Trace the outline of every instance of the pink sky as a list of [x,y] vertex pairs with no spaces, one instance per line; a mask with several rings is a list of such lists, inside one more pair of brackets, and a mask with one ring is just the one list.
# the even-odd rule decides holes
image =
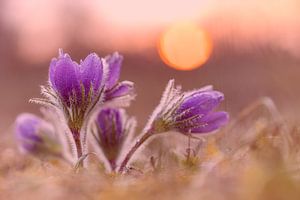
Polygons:
[[300,56],[300,3],[296,0],[250,0],[225,0],[163,0],[153,0],[149,1],[137,0],[99,0],[81,1],[71,0],[67,1],[51,0],[8,0],[4,3],[2,15],[6,26],[16,31],[18,40],[18,47],[20,55],[24,57],[36,57],[34,61],[42,60],[57,51],[58,47],[63,47],[68,44],[70,38],[75,39],[80,42],[95,49],[108,48],[126,51],[138,52],[142,49],[154,47],[159,33],[170,24],[180,21],[195,21],[209,32],[215,41],[230,39],[232,44],[240,48],[247,48],[247,43],[271,44],[288,50],[295,55]]

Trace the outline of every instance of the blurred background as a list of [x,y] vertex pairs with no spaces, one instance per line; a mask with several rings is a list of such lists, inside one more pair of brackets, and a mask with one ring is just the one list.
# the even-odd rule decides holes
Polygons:
[[121,79],[135,82],[138,96],[129,109],[129,113],[137,116],[141,128],[157,103],[168,80],[175,77],[177,83],[182,85],[184,90],[192,89],[211,84],[217,89],[225,93],[226,101],[222,106],[234,116],[245,106],[262,96],[271,96],[283,114],[296,119],[300,110],[300,0],[294,0],[196,0],[90,0],[86,1],[72,0],[0,0],[0,8],[0,131],[3,136],[11,127],[18,112],[30,112],[39,113],[39,106],[27,102],[32,97],[39,97],[40,85],[46,84],[50,59],[58,55],[58,48],[62,48],[77,61],[84,58],[87,54],[94,51],[101,56],[117,51],[125,56],[122,70]]

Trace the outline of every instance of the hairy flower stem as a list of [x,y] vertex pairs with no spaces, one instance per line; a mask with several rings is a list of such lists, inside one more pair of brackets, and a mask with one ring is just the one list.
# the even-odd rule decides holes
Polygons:
[[137,140],[135,144],[129,151],[126,155],[120,166],[119,171],[120,174],[124,172],[124,170],[126,167],[128,163],[134,154],[138,149],[147,139],[153,135],[155,134],[151,131],[153,130],[151,129],[145,133],[141,138]]
[[111,168],[112,172],[115,172],[116,168],[116,161],[114,160],[109,160],[109,161]]
[[80,158],[82,155],[82,147],[80,137],[80,132],[78,131],[72,131],[72,133],[76,147],[77,155],[77,159],[81,159]]

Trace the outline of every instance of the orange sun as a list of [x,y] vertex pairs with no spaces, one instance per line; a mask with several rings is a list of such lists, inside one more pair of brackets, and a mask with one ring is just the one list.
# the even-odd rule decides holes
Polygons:
[[207,32],[200,28],[197,24],[189,22],[185,22],[183,23],[177,23],[165,31],[160,38],[158,46],[158,50],[161,58],[169,66],[178,70],[191,70],[199,67],[205,63],[209,58],[211,54],[213,45],[212,46],[212,41]]

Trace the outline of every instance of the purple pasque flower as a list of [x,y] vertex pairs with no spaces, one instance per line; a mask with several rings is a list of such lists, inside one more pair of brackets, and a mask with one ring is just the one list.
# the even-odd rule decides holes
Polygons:
[[229,117],[226,112],[214,112],[215,109],[220,103],[224,99],[224,95],[220,92],[213,90],[211,86],[206,87],[188,92],[182,92],[180,86],[175,86],[174,80],[170,80],[167,85],[160,102],[154,111],[143,131],[141,135],[125,156],[119,167],[119,173],[123,173],[135,152],[151,137],[156,134],[171,131],[177,131],[184,134],[191,134],[189,133],[200,134],[207,133],[216,130],[224,125],[228,122]]
[[21,113],[17,118],[15,124],[15,131],[17,142],[21,151],[22,152],[37,155],[45,155],[45,154],[57,156],[61,155],[61,151],[60,144],[55,138],[53,133],[53,129],[50,124],[49,124],[40,118],[32,114],[26,113]]
[[[89,54],[80,64],[74,62],[68,54],[65,54],[60,48],[58,58],[53,58],[50,64],[49,71],[49,81],[50,87],[42,87],[42,94],[47,98],[37,101],[56,107],[60,111],[62,111],[68,124],[78,148],[79,148],[80,138],[80,131],[87,117],[98,103],[102,101],[104,90],[104,72],[102,60],[94,53]],[[36,99],[32,100],[36,102]]]
[[116,52],[111,55],[106,56],[104,60],[108,75],[107,74],[107,79],[105,84],[106,88],[105,93],[105,101],[109,101],[118,98],[126,96],[133,96],[134,90],[134,83],[129,81],[126,81],[118,82],[120,75],[121,68],[123,60],[123,56],[121,55],[117,52]]
[[185,134],[190,133],[198,134],[207,133],[211,132],[218,129],[226,124],[229,120],[229,116],[227,112],[221,111],[214,111],[224,99],[223,93],[213,90],[211,86],[195,90],[188,92],[181,92],[180,87],[175,88],[174,84],[174,80],[170,80],[159,106],[154,114],[152,126],[151,128],[156,132],[165,132],[171,130],[175,130]]
[[95,124],[96,124],[96,130],[94,134],[95,139],[97,142],[97,144],[101,149],[106,158],[109,162],[111,169],[115,171],[118,158],[120,156],[121,150],[124,144],[129,138],[134,128],[135,124],[135,119],[127,117],[123,109],[103,108],[97,116]]
[[[73,61],[69,55],[64,53],[60,49],[58,58],[53,58],[50,64],[49,73],[49,78],[50,88],[42,87],[42,93],[47,99],[42,101],[46,102],[47,105],[53,105],[58,111],[63,113],[73,138],[72,142],[76,147],[74,153],[78,159],[83,155],[86,145],[86,124],[89,122],[88,118],[93,114],[91,114],[94,109],[101,101],[103,97],[104,85],[104,73],[102,60],[98,56],[96,53],[91,53],[79,64]],[[85,131],[82,131],[82,127],[85,127]]]
[[[99,107],[104,105],[105,101],[115,103],[114,99],[121,99],[118,97],[131,96],[133,84],[130,82],[126,81],[118,83],[120,68],[123,57],[116,53],[103,59],[99,57],[94,53],[89,54],[80,64],[73,61],[69,55],[64,53],[60,49],[58,58],[53,58],[50,64],[49,73],[49,87],[42,86],[42,93],[46,99],[31,99],[31,101],[55,108],[58,114],[63,114],[67,124],[73,137],[71,141],[72,145],[76,145],[75,151],[73,153],[78,159],[85,153],[87,145],[86,144],[87,125],[98,111]],[[122,101],[123,105],[128,105],[127,101]]]
[[62,52],[60,49],[58,58],[53,58],[50,64],[49,73],[49,78],[50,88],[42,87],[42,94],[48,98],[44,101],[48,105],[52,105],[58,109],[58,111],[63,113],[74,140],[76,147],[76,153],[78,158],[82,156],[86,141],[86,132],[82,133],[82,128],[87,121],[87,119],[91,114],[94,109],[101,101],[103,97],[104,83],[105,78],[104,75],[103,63],[96,53],[91,53],[79,64],[73,61],[69,55]]
[[79,64],[73,61],[69,55],[64,53],[60,49],[58,58],[53,58],[50,64],[49,73],[49,81],[51,86],[60,98],[65,105],[69,106],[83,107],[87,107],[94,100],[100,95],[102,81],[103,79],[103,65],[101,60],[96,53],[91,53]]

